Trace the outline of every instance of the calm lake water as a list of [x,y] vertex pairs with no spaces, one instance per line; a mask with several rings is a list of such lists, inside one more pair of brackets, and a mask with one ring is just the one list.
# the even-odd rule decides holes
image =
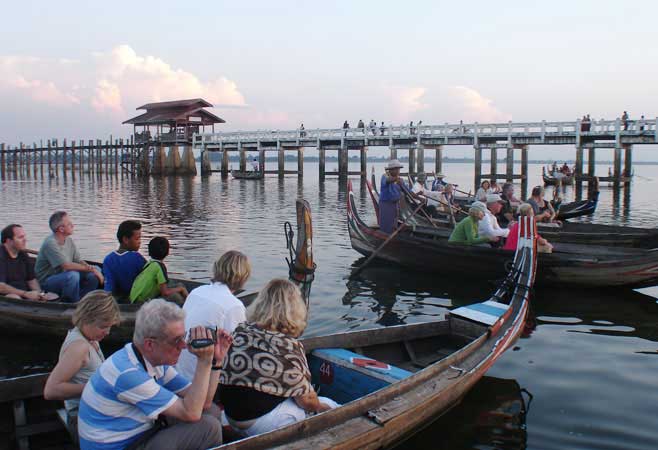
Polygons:
[[[115,229],[121,221],[131,218],[144,222],[142,252],[153,235],[167,236],[172,245],[171,255],[165,261],[171,273],[199,280],[208,280],[212,262],[227,249],[239,249],[251,258],[254,273],[246,288],[255,290],[273,277],[287,277],[284,221],[295,222],[295,199],[302,196],[311,203],[314,225],[314,252],[318,267],[311,297],[311,320],[306,335],[435,320],[455,306],[486,299],[494,287],[490,281],[475,278],[466,282],[409,271],[388,264],[374,263],[356,279],[348,280],[352,265],[359,264],[362,257],[350,247],[345,218],[347,187],[333,178],[319,183],[316,164],[306,163],[304,179],[268,177],[261,181],[223,179],[219,176],[139,180],[118,176],[81,176],[73,177],[8,179],[0,182],[0,199],[5,223],[22,223],[28,232],[28,247],[37,248],[48,232],[47,219],[58,208],[69,211],[76,226],[74,237],[85,259],[99,260],[116,247]],[[658,303],[658,287],[637,291],[556,290],[537,290],[532,300],[532,315],[526,335],[502,357],[460,405],[399,448],[460,449],[526,448],[533,449],[658,449],[658,428],[655,424],[658,401]],[[654,193],[658,192],[658,166],[637,166],[631,188],[617,192],[603,184],[597,214],[585,221],[654,227],[658,218]],[[60,342],[8,338],[0,352],[0,376],[50,367],[56,359]],[[472,164],[444,164],[444,173],[463,190],[472,189]],[[353,177],[361,214],[374,221],[373,210],[364,185]],[[541,165],[531,165],[530,187],[540,183]],[[575,195],[570,187],[563,193],[568,202]],[[607,173],[607,166],[597,166],[598,173]],[[382,165],[376,165],[377,176],[382,175]]]

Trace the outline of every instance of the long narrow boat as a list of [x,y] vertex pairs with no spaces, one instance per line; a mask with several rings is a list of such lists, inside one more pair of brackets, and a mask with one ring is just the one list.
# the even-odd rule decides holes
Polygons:
[[577,217],[585,216],[594,214],[598,203],[599,193],[597,190],[591,198],[586,200],[576,201],[559,205],[557,209],[557,219],[561,220],[565,220]]
[[236,179],[263,179],[264,177],[264,172],[260,171],[246,171],[232,170],[231,173],[232,177]]
[[548,174],[547,173],[546,167],[542,167],[542,175],[543,181],[545,185],[551,185],[555,186],[560,185],[566,186],[567,185],[573,185],[575,177],[574,173],[567,175],[562,174],[561,173],[562,177],[558,177]]
[[[539,253],[538,258],[540,269],[538,273],[538,284],[546,286],[603,287],[617,287],[634,288],[658,285],[658,249],[644,249],[575,244],[555,242],[553,254]],[[452,230],[444,227],[429,228],[416,224],[397,235],[377,256],[381,259],[423,271],[433,271],[464,277],[480,276],[496,279],[504,276],[513,256],[513,252],[486,246],[471,246],[449,243],[448,239]],[[351,182],[348,186],[347,223],[352,247],[361,254],[369,256],[389,237],[376,226],[369,226],[362,221],[357,212]],[[404,212],[401,206],[401,217]]]
[[[562,225],[538,223],[538,233],[552,243],[558,242],[563,243],[603,246],[608,247],[625,247],[649,249],[658,248],[658,228],[644,228],[610,225],[573,222],[563,222]],[[409,221],[417,226],[430,228],[452,226],[448,221],[442,219],[429,221],[423,215],[418,215]],[[409,216],[415,208],[415,205],[406,200],[400,203],[400,215],[403,219]],[[369,183],[367,183],[374,208],[378,211],[378,196],[374,193]],[[459,220],[465,216],[459,215],[455,218]]]
[[[261,449],[377,449],[398,443],[415,430],[432,421],[458,403],[463,397],[522,333],[529,307],[529,298],[536,267],[536,247],[533,223],[529,218],[520,229],[520,245],[507,277],[488,301],[451,310],[443,319],[433,322],[343,333],[302,339],[311,370],[314,384],[318,386],[321,393],[339,402],[342,406],[268,433],[224,444],[216,449],[254,450]],[[44,379],[38,377],[25,380],[4,380],[14,393],[23,388],[23,397],[40,391]],[[7,396],[0,396],[0,402],[17,398],[6,389]],[[4,384],[0,380],[0,394]]]

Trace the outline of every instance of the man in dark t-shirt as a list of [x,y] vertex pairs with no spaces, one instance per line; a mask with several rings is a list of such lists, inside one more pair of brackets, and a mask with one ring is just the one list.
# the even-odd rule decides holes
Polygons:
[[35,275],[34,268],[34,264],[25,251],[26,247],[26,234],[22,226],[15,224],[11,224],[3,229],[1,233],[0,260],[0,295],[3,295],[14,298],[21,298],[33,300],[44,300],[45,296],[41,294],[41,289]]

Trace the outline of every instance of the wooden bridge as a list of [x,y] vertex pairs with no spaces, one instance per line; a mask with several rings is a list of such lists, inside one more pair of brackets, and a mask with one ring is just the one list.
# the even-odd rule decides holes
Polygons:
[[[614,148],[614,172],[604,180],[620,182],[627,181],[631,175],[632,157],[632,144],[658,144],[658,119],[646,120],[616,120],[554,122],[513,122],[490,124],[466,123],[437,125],[369,127],[358,128],[245,131],[199,134],[193,136],[192,146],[202,151],[202,173],[211,173],[209,152],[222,152],[221,173],[228,173],[228,152],[238,152],[240,156],[240,170],[246,170],[247,152],[258,152],[259,166],[266,173],[276,173],[282,176],[289,172],[303,175],[303,152],[306,147],[317,148],[319,153],[319,175],[322,180],[328,175],[343,177],[350,175],[366,175],[366,162],[368,147],[383,146],[390,148],[390,158],[397,158],[398,150],[407,150],[409,154],[409,169],[412,173],[425,171],[425,152],[434,150],[435,154],[435,172],[441,172],[444,146],[469,146],[475,149],[475,185],[483,178],[505,179],[511,181],[515,179],[527,180],[528,148],[532,145],[567,146],[576,150],[576,172],[578,181],[588,181],[595,175],[595,149],[600,148]],[[284,171],[285,151],[296,151],[298,155],[298,171]],[[338,172],[326,172],[325,161],[327,151],[338,152]],[[278,152],[278,170],[265,170],[265,152]],[[348,171],[349,151],[358,151],[360,155],[360,171]],[[489,174],[482,174],[482,157],[485,150],[490,151],[491,169]],[[521,150],[521,174],[513,174],[514,150]],[[498,149],[506,152],[506,168],[501,174],[498,170]],[[589,152],[587,172],[583,170],[585,149]],[[622,173],[622,150],[624,150],[624,169]]]

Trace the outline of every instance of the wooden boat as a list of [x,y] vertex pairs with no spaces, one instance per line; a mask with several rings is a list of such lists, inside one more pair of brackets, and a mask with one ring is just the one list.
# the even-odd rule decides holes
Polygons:
[[245,171],[233,170],[232,169],[231,174],[235,179],[252,179],[254,180],[259,179],[263,179],[264,177],[264,172],[260,171]]
[[[529,305],[529,297],[536,269],[534,227],[529,219],[521,229],[520,246],[508,275],[488,301],[455,309],[447,313],[443,319],[433,322],[342,333],[302,339],[315,384],[323,394],[339,402],[342,406],[271,432],[225,444],[215,449],[322,449],[331,448],[354,449],[376,449],[393,445],[415,430],[430,422],[457,404],[523,331]],[[45,375],[0,381],[0,403],[41,395]]]
[[594,214],[597,206],[599,196],[599,192],[597,190],[590,199],[586,200],[576,201],[564,204],[559,204],[556,209],[557,219],[560,220],[565,220],[577,217],[585,216]]
[[569,175],[561,174],[563,176],[558,176],[558,177],[551,175],[550,171],[546,171],[546,167],[542,167],[542,175],[543,181],[545,185],[551,185],[555,186],[560,185],[573,185],[575,177],[575,173],[572,171]]
[[[610,247],[554,242],[554,250],[552,254],[539,253],[538,284],[547,286],[604,287],[621,287],[632,288],[658,285],[658,249],[653,250],[619,247]],[[469,246],[447,243],[452,230],[445,227],[429,228],[419,224],[413,224],[409,228],[399,233],[381,252],[378,258],[423,271],[433,271],[465,277],[478,276],[496,279],[504,276],[514,254],[510,251],[483,246]],[[354,196],[350,182],[347,209],[348,229],[352,246],[359,253],[368,256],[388,238],[387,234],[381,232],[377,226],[369,226],[360,219],[356,210]],[[401,217],[404,218],[404,210],[401,206]]]
[[[76,304],[60,302],[39,302],[23,299],[15,299],[0,295],[0,333],[13,335],[20,334],[35,336],[47,336],[63,340],[71,326],[71,320]],[[306,298],[308,298],[315,268],[312,252],[312,228],[310,208],[306,201],[299,199],[297,203],[297,225],[298,237],[297,246],[289,246],[290,251],[289,272],[291,280],[300,286]],[[106,343],[123,343],[132,339],[136,315],[139,305],[127,304],[120,304],[121,322],[119,326],[113,328],[111,333],[106,339]],[[175,279],[171,280],[183,283],[189,292],[204,283],[185,279]],[[237,296],[247,305],[254,299],[257,293],[252,293],[243,292]],[[292,240],[295,235],[289,223],[286,229],[286,237]]]

